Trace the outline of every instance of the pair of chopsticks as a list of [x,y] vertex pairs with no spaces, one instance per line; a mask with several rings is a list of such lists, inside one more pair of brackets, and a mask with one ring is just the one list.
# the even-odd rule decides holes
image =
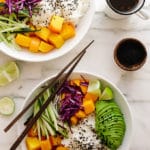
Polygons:
[[[44,111],[52,100],[53,100],[55,96],[62,87],[63,85],[66,81],[70,75],[73,71],[74,69],[80,61],[86,52],[87,48],[95,41],[93,40],[72,60],[59,72],[57,76],[53,78],[49,84],[45,87],[43,89],[26,107],[12,120],[4,130],[6,132],[22,117],[25,113],[35,102],[48,88],[54,86],[57,81],[61,78],[61,82],[59,86],[57,87],[56,91],[51,94],[51,95],[42,106],[38,113],[29,121],[26,127],[11,147],[10,150],[15,150],[21,142],[32,127]],[[65,71],[69,70],[68,71],[68,72]],[[63,76],[63,78],[60,77]],[[68,68],[71,67],[70,69]],[[72,64],[72,68],[71,66]]]

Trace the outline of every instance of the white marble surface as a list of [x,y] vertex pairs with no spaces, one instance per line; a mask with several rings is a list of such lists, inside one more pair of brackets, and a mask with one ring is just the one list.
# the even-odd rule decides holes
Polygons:
[[[9,85],[4,87],[0,87],[0,97],[7,96],[14,98],[16,105],[16,111],[14,115],[10,117],[4,117],[0,116],[0,150],[8,150],[10,145],[13,141],[16,136],[16,126],[7,134],[3,133],[3,129],[7,124],[17,113],[20,109],[23,103],[25,98],[34,86],[47,77],[59,71],[68,61],[72,59],[74,55],[78,53],[89,41],[94,39],[95,43],[90,47],[86,55],[78,66],[76,70],[82,70],[90,72],[94,72],[106,77],[117,85],[122,91],[127,98],[133,112],[134,126],[134,131],[133,138],[131,144],[130,150],[150,150],[150,97],[149,93],[150,87],[150,57],[149,59],[150,51],[150,20],[143,20],[135,15],[131,16],[128,20],[113,20],[109,18],[105,15],[103,11],[105,3],[105,0],[96,0],[96,12],[94,17],[93,22],[89,31],[84,38],[76,48],[68,54],[62,57],[55,60],[42,63],[29,63],[17,61],[19,65],[21,70],[21,74],[20,78],[16,81]],[[132,37],[137,38],[143,42],[147,48],[148,52],[148,58],[146,63],[143,68],[137,71],[133,72],[126,72],[122,70],[114,63],[113,58],[113,49],[117,42],[124,37]],[[13,59],[0,53],[0,64],[4,64],[3,63]],[[146,4],[145,6],[147,10],[150,14],[150,0],[146,0]]]

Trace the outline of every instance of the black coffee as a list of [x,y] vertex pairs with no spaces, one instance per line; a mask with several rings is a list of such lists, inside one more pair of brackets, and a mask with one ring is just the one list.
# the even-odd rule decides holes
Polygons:
[[138,65],[142,63],[145,59],[147,55],[145,48],[142,44],[137,41],[133,39],[130,39],[126,40],[119,44],[118,48],[117,46],[117,50],[116,54],[117,58],[121,65],[122,64],[124,66],[129,67],[133,67],[134,65]]
[[120,12],[125,12],[130,11],[136,7],[139,1],[140,0],[109,0],[111,5],[113,6],[111,7],[113,7],[117,10],[122,11]]

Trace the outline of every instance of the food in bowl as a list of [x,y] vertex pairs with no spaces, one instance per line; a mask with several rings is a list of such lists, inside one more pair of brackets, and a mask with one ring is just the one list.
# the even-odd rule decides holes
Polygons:
[[[127,149],[130,140],[131,124],[130,111],[127,104],[118,90],[113,85],[102,78],[99,78],[95,76],[84,74],[75,74],[67,81],[58,93],[54,100],[51,103],[40,118],[29,132],[26,138],[27,149],[55,149],[59,150],[61,149],[66,150],[70,149],[71,150],[80,149],[78,150],[95,149]],[[53,87],[46,91],[43,96],[38,99],[30,113],[28,117],[32,115],[36,114],[43,102],[49,97],[51,93],[55,88]],[[49,81],[47,80],[40,86],[43,87]],[[31,97],[38,91],[34,91],[33,95],[33,92]]]
[[[21,49],[10,39],[14,37],[10,37],[9,41],[7,43],[6,38],[4,38],[4,41],[6,42],[0,42],[0,51],[9,56],[19,60],[30,62],[40,62],[52,60],[64,55],[70,51],[80,42],[87,32],[91,24],[95,9],[95,2],[94,4],[93,0],[90,0],[90,4],[88,9],[84,16],[80,18],[80,21],[76,27],[75,25],[75,36],[71,39],[66,41],[62,47],[59,50],[55,49],[48,53],[34,53],[29,51],[29,50],[22,48]],[[8,43],[12,41],[13,42],[13,46],[8,46],[6,43],[10,44]],[[0,39],[1,41],[1,37]],[[20,24],[19,25],[20,27]]]
[[50,0],[44,1],[46,0],[18,1],[13,0],[9,1],[8,0],[0,2],[0,30],[1,28],[0,35],[0,40],[8,44],[8,45],[12,44],[15,48],[19,47],[24,48],[34,53],[40,52],[45,53],[52,51],[53,49],[57,49],[61,48],[64,44],[67,39],[73,38],[76,34],[76,26],[78,26],[80,19],[84,16],[88,9],[90,4],[90,0],[81,0],[73,1],[61,0],[63,1]]
[[77,1],[71,0],[59,0],[61,1],[53,0],[48,0],[46,1],[42,0],[38,5],[37,7],[41,8],[40,9],[38,13],[39,14],[34,14],[32,18],[33,18],[33,24],[37,26],[48,26],[50,22],[50,18],[54,15],[58,15],[63,17],[66,20],[75,24],[76,25],[78,25],[80,20],[84,15],[87,11],[89,7],[90,3],[90,1],[88,0],[75,0]]

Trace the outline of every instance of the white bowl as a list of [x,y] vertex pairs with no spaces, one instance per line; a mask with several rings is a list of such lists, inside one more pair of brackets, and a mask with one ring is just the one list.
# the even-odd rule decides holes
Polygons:
[[82,17],[77,28],[76,29],[76,36],[73,38],[65,42],[65,44],[59,50],[57,49],[51,52],[45,54],[37,53],[33,53],[23,49],[21,52],[21,50],[17,50],[13,48],[8,46],[4,43],[1,42],[0,45],[0,51],[8,55],[9,56],[19,60],[30,62],[41,62],[51,60],[59,57],[67,53],[73,49],[83,38],[87,32],[89,28],[92,21],[93,16],[95,11],[95,4],[93,0],[90,0],[90,6],[87,12],[84,17]]
[[[90,80],[95,79],[99,79],[104,86],[108,86],[113,90],[115,98],[116,103],[118,104],[124,116],[126,125],[126,130],[124,139],[122,144],[118,150],[128,150],[129,148],[130,143],[132,134],[132,116],[130,108],[128,103],[126,99],[123,95],[121,91],[112,83],[108,80],[101,76],[89,73],[79,72],[73,72],[70,78],[81,78],[80,74],[81,75]],[[31,92],[27,97],[25,101],[25,103],[23,107],[28,104],[39,91],[40,87],[41,87],[46,83],[51,80],[54,76],[53,76],[46,79],[37,85]],[[24,127],[23,124],[31,114],[32,108],[23,116],[23,118],[19,121],[18,126],[18,134],[19,136],[21,132]],[[26,147],[24,140],[21,145],[22,150],[27,150]]]

